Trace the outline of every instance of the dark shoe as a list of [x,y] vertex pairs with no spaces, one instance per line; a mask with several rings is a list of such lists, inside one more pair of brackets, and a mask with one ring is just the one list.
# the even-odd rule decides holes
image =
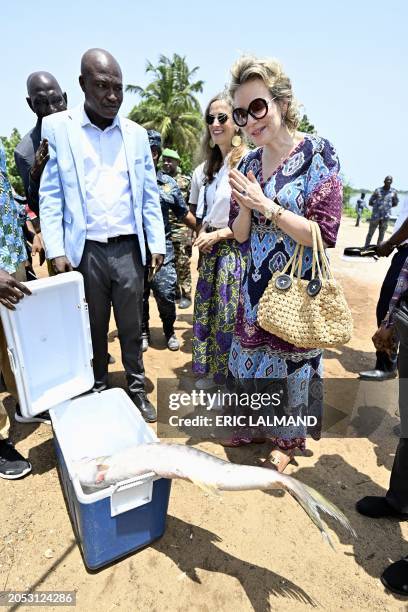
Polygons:
[[156,422],[157,420],[157,414],[155,408],[149,400],[144,392],[140,392],[142,393],[132,394],[131,398],[135,405],[139,410],[145,421],[149,423]]
[[0,478],[13,480],[14,479],[18,479],[31,472],[32,468],[31,464],[17,451],[9,440],[0,440]]
[[149,346],[149,336],[146,334],[142,334],[142,352],[146,352],[148,350]]
[[35,416],[28,417],[24,417],[21,413],[19,404],[17,404],[15,411],[15,420],[20,423],[42,423],[46,424],[51,425],[51,419],[48,411],[45,411]]
[[190,307],[192,303],[190,299],[186,297],[181,297],[178,306],[180,309],[186,309]]
[[408,596],[408,557],[407,557],[391,564],[383,573],[381,577],[381,582],[387,589],[396,594],[404,596]]
[[389,380],[395,378],[397,375],[397,370],[386,371],[375,369],[372,370],[361,372],[359,374],[361,380],[380,381]]
[[375,496],[366,496],[358,501],[355,506],[357,511],[361,514],[373,518],[396,518],[400,520],[408,520],[408,514],[398,512],[388,503],[385,497]]
[[95,382],[91,390],[92,393],[99,393],[108,389],[108,385],[104,383],[97,383]]
[[108,364],[111,365],[116,363],[116,359],[109,353],[108,354]]
[[165,339],[167,340],[167,345],[168,349],[172,351],[176,351],[180,349],[180,344],[175,334],[173,334],[169,337]]

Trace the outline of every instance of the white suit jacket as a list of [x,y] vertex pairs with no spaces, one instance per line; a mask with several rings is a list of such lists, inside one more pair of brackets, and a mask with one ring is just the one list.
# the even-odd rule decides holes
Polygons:
[[[86,198],[83,155],[81,147],[81,130],[82,106],[77,108],[53,114],[43,119],[42,126],[42,138],[47,138],[49,145],[49,158],[41,178],[40,189],[40,213],[42,233],[48,259],[65,255],[74,267],[78,266],[82,257],[86,236]],[[119,121],[127,160],[134,213],[143,264],[146,263],[144,232],[151,253],[166,254],[165,234],[154,165],[146,130],[136,123],[120,116]]]

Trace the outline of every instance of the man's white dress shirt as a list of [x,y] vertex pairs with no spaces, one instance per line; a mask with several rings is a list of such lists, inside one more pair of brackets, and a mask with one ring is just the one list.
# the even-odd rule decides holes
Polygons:
[[83,152],[86,196],[86,239],[102,242],[107,242],[108,238],[122,235],[137,234],[132,202],[132,196],[125,150],[118,115],[114,120],[112,125],[103,130],[91,123],[83,108],[81,127],[81,144]]

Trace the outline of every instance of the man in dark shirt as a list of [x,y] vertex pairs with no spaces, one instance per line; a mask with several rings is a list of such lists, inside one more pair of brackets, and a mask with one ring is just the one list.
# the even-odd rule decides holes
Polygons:
[[65,110],[67,106],[67,96],[62,91],[55,77],[47,72],[42,71],[30,74],[27,80],[27,102],[32,111],[37,115],[37,123],[23,138],[17,146],[14,152],[15,162],[23,183],[28,206],[37,218],[31,220],[32,228],[35,233],[32,237],[25,232],[26,241],[32,242],[32,256],[40,252],[40,258],[43,251],[39,218],[39,188],[41,176],[48,159],[48,144],[46,140],[41,141],[41,133],[42,119],[51,114]]
[[384,186],[376,189],[370,198],[369,205],[372,206],[372,213],[370,221],[369,228],[366,239],[365,246],[370,244],[377,227],[379,231],[377,245],[381,244],[384,240],[385,233],[387,228],[392,208],[398,206],[398,198],[397,191],[393,188],[391,186],[393,180],[392,176],[389,175],[384,178]]
[[43,118],[54,113],[66,110],[67,106],[67,96],[62,91],[60,86],[54,76],[47,72],[40,71],[30,74],[27,80],[27,102],[32,111],[37,115],[37,123],[23,138],[16,148],[14,153],[16,165],[23,182],[26,196],[29,207],[38,217],[39,213],[39,186],[42,172],[48,160],[48,144],[46,140],[41,140],[41,127]]
[[357,200],[356,207],[356,211],[357,215],[356,222],[355,226],[358,227],[364,210],[367,206],[365,200],[365,192],[362,192],[361,195],[360,199]]
[[157,168],[162,151],[160,133],[154,130],[148,130],[148,134],[153,160],[155,166],[166,238],[166,253],[163,265],[154,277],[148,260],[146,268],[143,304],[143,322],[142,329],[143,351],[147,350],[150,338],[149,325],[149,298],[151,289],[156,300],[168,348],[174,351],[179,349],[180,345],[174,331],[174,323],[176,319],[176,307],[175,303],[177,280],[174,257],[174,251],[171,239],[171,226],[169,218],[169,210],[173,212],[176,218],[190,228],[195,230],[195,217],[188,209],[179,187],[174,179]]

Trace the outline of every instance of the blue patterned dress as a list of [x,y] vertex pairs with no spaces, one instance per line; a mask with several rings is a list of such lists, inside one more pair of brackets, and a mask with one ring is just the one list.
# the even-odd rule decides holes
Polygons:
[[[248,242],[247,264],[240,293],[236,325],[229,358],[229,372],[236,379],[286,379],[289,412],[295,416],[309,400],[311,381],[322,378],[322,353],[320,349],[303,349],[290,344],[260,328],[257,323],[258,303],[273,273],[282,270],[294,251],[296,243],[289,235],[273,227],[272,223],[257,211],[252,211],[251,233]],[[304,138],[266,182],[262,178],[262,147],[250,152],[243,158],[238,169],[245,175],[252,170],[267,197],[272,200],[276,198],[283,207],[299,215],[318,222],[324,240],[328,246],[335,246],[341,215],[342,201],[342,187],[339,175],[339,162],[335,151],[328,141],[318,136],[306,134]],[[289,428],[277,427],[268,430],[268,437],[281,448],[288,449],[298,447],[304,450],[306,433],[304,426]],[[312,247],[305,247],[302,264],[302,278],[310,278],[312,262]],[[232,199],[230,214],[230,228],[238,214],[240,206]],[[316,431],[314,437],[320,437],[320,431]]]
[[27,255],[23,235],[22,228],[25,222],[25,212],[19,208],[13,197],[11,184],[7,174],[6,157],[5,148],[0,140],[0,269],[4,270],[11,274],[15,273],[21,263],[27,261]]

